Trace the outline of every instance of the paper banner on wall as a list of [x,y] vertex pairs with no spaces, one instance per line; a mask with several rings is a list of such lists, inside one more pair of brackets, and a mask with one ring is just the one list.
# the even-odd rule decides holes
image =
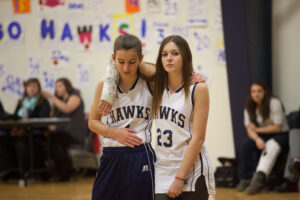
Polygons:
[[163,0],[163,15],[166,20],[170,20],[174,21],[177,20],[180,7],[179,9],[179,0]]
[[1,91],[3,94],[15,99],[19,99],[22,97],[23,91],[23,79],[13,73],[6,72],[8,73],[5,73],[3,78],[1,82]]
[[24,24],[23,20],[19,17],[9,16],[0,16],[0,49],[23,49],[24,47],[24,36],[25,32],[24,28]]
[[65,10],[65,6],[66,4],[65,0],[39,0],[38,2],[40,9],[38,9],[42,12],[46,12],[61,11]]
[[77,85],[82,86],[90,86],[90,81],[91,83],[90,77],[91,79],[90,72],[90,65],[86,63],[79,63],[77,66]]
[[40,56],[29,56],[28,59],[28,77],[32,77],[39,78],[41,75],[41,60]]
[[125,6],[126,8],[126,12],[129,13],[136,13],[140,11],[140,1],[138,0],[125,0],[126,6]]
[[187,13],[187,24],[191,26],[203,26],[207,25],[207,11],[208,9],[207,0],[188,0]]
[[52,50],[51,54],[51,58],[50,58],[52,65],[53,68],[55,69],[66,68],[70,66],[70,54],[69,52],[57,49],[53,50]]
[[31,6],[30,8],[31,3],[30,0],[12,0],[13,2],[13,9],[14,13],[29,13],[31,9],[30,10]]
[[100,11],[104,9],[103,2],[103,0],[87,0],[83,3],[85,3],[85,8],[89,10],[98,11]]
[[83,0],[67,0],[67,9],[70,11],[83,11],[85,8],[85,1]]
[[113,22],[113,37],[114,39],[120,35],[128,33],[130,34],[134,34],[134,19],[132,14],[116,14],[118,15],[114,15]]
[[91,16],[82,18],[77,15],[62,15],[58,18],[59,17],[55,18],[44,15],[39,20],[40,32],[38,37],[39,39],[40,46],[46,48],[68,50],[86,51],[99,50],[101,51],[106,50],[111,50],[113,30],[112,25],[112,17],[93,17]]
[[154,47],[154,45],[152,41],[152,37],[151,33],[153,33],[151,24],[152,25],[153,24],[152,20],[148,17],[140,15],[135,15],[134,22],[135,26],[135,35],[141,40],[144,53],[152,51]]
[[147,12],[150,13],[156,13],[161,12],[162,9],[161,6],[162,8],[161,4],[161,0],[147,0]]

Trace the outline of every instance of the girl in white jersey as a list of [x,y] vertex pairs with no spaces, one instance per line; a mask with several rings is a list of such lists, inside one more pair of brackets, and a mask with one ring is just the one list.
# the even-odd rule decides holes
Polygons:
[[157,130],[156,152],[157,160],[155,164],[155,191],[157,200],[164,200],[174,198],[188,200],[197,200],[195,199],[207,200],[209,195],[215,193],[213,169],[209,159],[207,153],[204,143],[206,131],[206,127],[209,110],[209,98],[208,89],[205,83],[201,83],[190,86],[189,82],[193,72],[192,61],[192,55],[188,43],[181,36],[173,35],[164,39],[161,44],[158,55],[156,65],[156,73],[154,79],[155,84],[154,88],[152,106],[152,115],[155,119]]
[[151,147],[150,142],[151,134],[150,130],[151,126],[151,106],[152,96],[148,83],[140,78],[137,71],[138,67],[142,60],[142,46],[140,41],[135,35],[121,35],[115,40],[113,58],[120,76],[118,88],[118,96],[107,118],[106,124],[101,122],[102,115],[97,108],[99,103],[103,87],[103,79],[97,86],[90,114],[89,127],[92,131],[103,136],[103,154],[100,162],[101,164],[94,183],[92,195],[92,200],[154,200],[154,167],[153,165],[155,156]]

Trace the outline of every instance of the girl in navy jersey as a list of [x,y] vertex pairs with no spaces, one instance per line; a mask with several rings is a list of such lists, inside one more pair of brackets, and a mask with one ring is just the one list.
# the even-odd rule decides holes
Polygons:
[[201,83],[192,85],[189,84],[193,71],[192,62],[192,55],[188,43],[181,36],[173,35],[164,39],[161,44],[158,55],[156,65],[156,73],[154,79],[155,84],[154,87],[152,107],[152,116],[155,117],[155,122],[157,130],[156,151],[157,160],[155,164],[155,191],[157,200],[176,199],[192,200],[196,199],[207,200],[209,195],[215,193],[214,179],[213,170],[204,144],[206,132],[206,127],[209,110],[209,98],[208,89],[205,83]]
[[103,154],[100,161],[101,165],[97,173],[92,192],[92,200],[136,200],[147,200],[154,199],[154,154],[150,144],[151,136],[150,127],[151,129],[151,109],[152,95],[149,89],[149,84],[144,80],[139,77],[137,69],[143,59],[141,42],[136,36],[130,35],[121,35],[115,40],[114,47],[113,59],[120,75],[117,94],[118,96],[107,117],[106,125],[101,122],[102,114],[97,107],[99,103],[103,87],[103,80],[97,85],[90,114],[89,127],[92,131],[103,136]]

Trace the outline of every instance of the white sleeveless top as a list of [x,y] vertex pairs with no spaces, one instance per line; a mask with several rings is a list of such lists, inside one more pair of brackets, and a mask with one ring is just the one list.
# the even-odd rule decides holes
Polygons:
[[[157,161],[155,164],[155,193],[166,193],[174,179],[177,172],[183,160],[186,149],[192,137],[192,126],[193,104],[193,96],[195,85],[191,85],[190,88],[190,96],[186,101],[183,87],[172,94],[166,89],[163,94],[162,101],[159,114],[155,117],[155,124],[157,128],[156,151]],[[197,180],[200,175],[204,175],[209,195],[210,194],[215,194],[215,190],[214,171],[207,153],[205,145],[203,144],[201,151],[185,179],[185,183],[183,191],[195,191],[195,185]]]
[[[149,86],[147,82],[141,78],[137,78],[137,79],[131,88],[127,93],[123,92],[121,88],[118,85],[118,96],[114,105],[113,106],[111,111],[107,117],[107,122],[105,123],[111,127],[120,128],[128,128],[133,129],[138,133],[134,133],[139,137],[143,139],[143,143],[151,143],[151,127],[152,123],[151,114],[152,94]],[[103,140],[103,147],[121,147],[125,146],[112,138],[104,137]]]

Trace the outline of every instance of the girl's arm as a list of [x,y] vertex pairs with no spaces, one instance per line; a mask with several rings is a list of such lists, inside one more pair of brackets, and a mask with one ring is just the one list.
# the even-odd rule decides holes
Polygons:
[[280,133],[282,128],[282,125],[280,124],[276,124],[271,126],[265,127],[260,127],[255,129],[256,132],[264,134],[269,134]]
[[101,95],[104,82],[105,81],[101,80],[96,87],[96,88],[93,101],[91,108],[88,124],[89,128],[95,133],[99,134],[105,137],[109,137],[115,139],[121,143],[127,146],[132,147],[140,145],[142,143],[142,139],[134,135],[136,131],[132,129],[124,128],[115,128],[108,126],[105,124],[101,122],[102,115],[98,109],[98,107],[100,100]]
[[151,80],[155,74],[156,73],[156,69],[155,64],[146,62],[142,62],[139,66],[139,68],[138,68],[141,74],[143,75],[147,78]]
[[79,106],[81,102],[81,99],[76,95],[71,95],[69,99],[66,103],[55,96],[53,95],[52,94],[51,99],[52,101],[55,106],[60,110],[65,113],[71,113],[76,110]]
[[193,116],[193,120],[192,137],[188,146],[185,153],[184,158],[179,169],[176,174],[176,177],[170,187],[168,193],[169,196],[173,198],[181,194],[183,188],[184,182],[183,181],[190,170],[193,164],[198,157],[205,139],[207,122],[209,110],[209,95],[207,85],[204,83],[200,83],[196,85],[194,93],[194,101]]

